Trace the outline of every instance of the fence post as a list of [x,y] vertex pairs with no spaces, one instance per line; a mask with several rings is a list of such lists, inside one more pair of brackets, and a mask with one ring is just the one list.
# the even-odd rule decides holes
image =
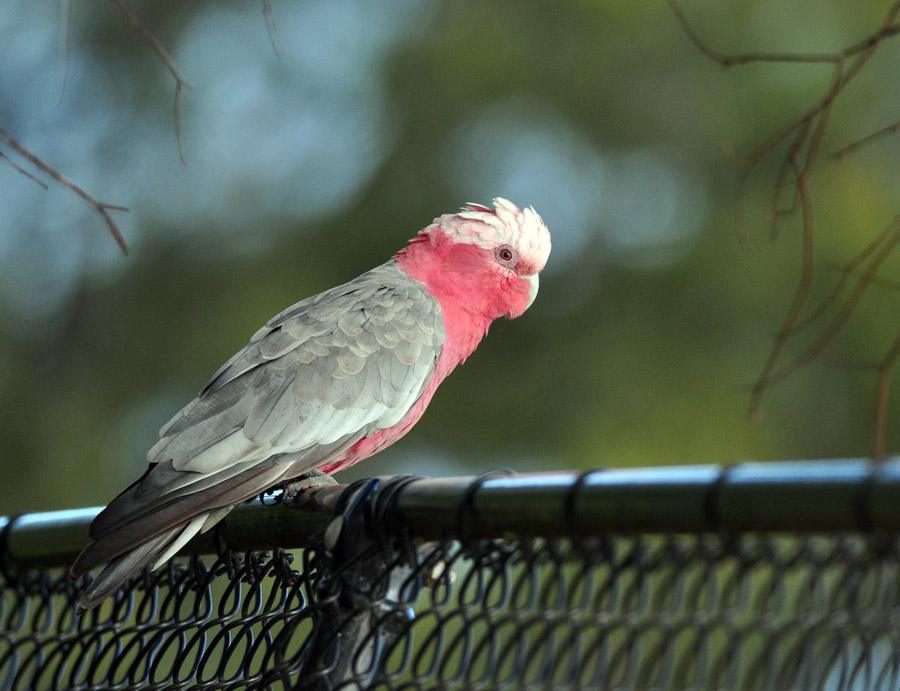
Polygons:
[[[318,592],[313,595],[317,602],[318,617],[315,623],[316,631],[309,658],[299,681],[299,688],[315,691],[367,688],[375,682],[383,669],[384,658],[392,644],[415,617],[409,594],[403,590],[412,572],[411,566],[398,557],[397,548],[372,529],[370,500],[378,494],[376,484],[350,493],[353,498],[351,507],[335,519],[326,531],[325,546],[331,555],[320,563],[326,568],[318,581]],[[366,510],[359,510],[364,502]]]

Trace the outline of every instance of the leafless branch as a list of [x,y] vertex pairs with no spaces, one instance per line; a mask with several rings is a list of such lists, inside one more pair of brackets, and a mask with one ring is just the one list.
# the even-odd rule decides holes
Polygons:
[[[768,388],[819,357],[845,325],[870,285],[893,287],[893,282],[878,276],[876,272],[900,241],[900,216],[871,240],[862,251],[841,268],[842,275],[831,293],[806,317],[801,318],[812,284],[814,231],[808,178],[820,154],[835,101],[873,56],[881,42],[900,33],[900,0],[892,2],[876,31],[862,40],[832,53],[755,52],[735,54],[723,53],[711,47],[690,24],[676,0],[668,0],[677,21],[693,45],[707,57],[725,67],[764,62],[781,63],[832,64],[833,72],[829,85],[820,98],[783,126],[741,160],[742,169],[738,177],[738,209],[742,207],[747,180],[760,164],[786,142],[791,141],[774,181],[770,217],[772,238],[777,237],[780,221],[801,206],[803,226],[801,276],[786,316],[781,324],[761,373],[753,388],[750,413],[757,411],[763,394]],[[833,306],[839,304],[838,312],[824,328],[812,344],[786,365],[779,367],[789,340],[799,331],[817,322]],[[835,151],[834,157],[840,158],[874,141],[900,131],[899,121]],[[884,405],[877,406],[876,439],[884,439]],[[898,355],[894,353],[879,366],[883,383]],[[864,266],[862,273],[847,297],[841,301],[850,280]],[[790,203],[785,199],[789,191],[791,198]]]
[[11,167],[24,176],[31,180],[47,191],[49,188],[47,184],[30,173],[0,151],[0,158],[8,163]]
[[[772,240],[777,239],[780,219],[791,214],[796,210],[799,195],[799,178],[803,176],[804,172],[798,168],[797,159],[806,142],[811,123],[807,122],[800,127],[787,155],[780,168],[773,190],[773,199],[771,215],[771,227],[770,236]],[[781,202],[782,193],[787,189],[792,189],[792,201],[790,206],[782,209]]]
[[[128,208],[102,202],[97,199],[21,145],[8,133],[0,127],[0,139],[37,169],[41,171],[80,197],[97,211],[104,220],[110,233],[125,255],[128,251],[127,245],[118,227],[112,218],[110,212],[115,211],[127,212]],[[40,184],[42,183],[29,174],[24,173]]]
[[823,357],[822,364],[832,369],[847,371],[865,372],[870,373],[878,368],[878,363],[874,363],[870,361],[860,360],[849,360],[845,358]]
[[177,148],[181,164],[186,164],[182,146],[181,127],[181,110],[180,101],[183,90],[190,88],[190,84],[184,79],[175,61],[157,39],[124,4],[122,0],[113,0],[134,30],[138,32],[161,59],[175,80],[176,86],[173,114]]
[[750,408],[752,415],[757,412],[762,394],[769,385],[773,371],[803,309],[808,296],[813,274],[813,233],[814,229],[811,203],[808,186],[808,179],[795,155],[792,165],[793,173],[797,182],[798,195],[801,203],[803,218],[803,234],[802,238],[803,254],[801,277],[788,312],[779,330],[761,374],[753,387]]
[[886,457],[887,410],[890,384],[894,365],[900,355],[900,333],[898,333],[889,351],[879,365],[878,370],[879,375],[875,398],[874,444],[873,455],[876,460],[883,461]]
[[262,0],[262,10],[268,35],[274,52],[277,57],[280,57],[280,52],[278,46],[278,42],[277,29],[273,17],[272,0]]
[[859,149],[882,138],[892,135],[900,131],[900,120],[870,134],[843,147],[832,154],[835,159],[840,159],[847,155],[854,153]]
[[[900,25],[895,23],[900,10],[900,0],[893,3],[878,30],[867,38],[840,51],[829,53],[756,52],[737,54],[724,54],[710,47],[691,26],[676,0],[668,0],[674,15],[687,36],[696,47],[709,58],[726,67],[762,62],[823,64],[834,64],[834,74],[829,87],[821,98],[801,114],[790,121],[742,160],[744,168],[739,178],[739,190],[741,194],[748,178],[761,162],[789,137],[795,133],[799,134],[787,155],[776,182],[773,198],[774,205],[771,216],[777,229],[777,220],[785,215],[780,208],[781,192],[785,178],[797,151],[806,145],[807,159],[803,167],[804,174],[810,170],[818,155],[827,127],[828,116],[835,99],[858,74],[875,52],[881,40],[900,33]],[[806,143],[806,132],[811,127],[814,136]],[[853,59],[848,68],[845,63],[848,59]]]
[[[770,239],[774,240],[778,238],[780,224],[782,219],[791,215],[795,212],[799,196],[797,192],[795,179],[790,179],[792,168],[790,161],[786,159],[780,167],[773,190],[772,209],[770,215],[771,228],[770,233]],[[786,207],[782,206],[782,197],[787,189],[791,189],[791,205]]]
[[[795,325],[795,332],[806,328],[820,319],[830,307],[836,303],[842,294],[849,280],[857,271],[859,266],[868,259],[888,237],[892,230],[892,224],[888,224],[855,256],[848,262],[838,269],[842,275],[828,296],[806,317]],[[875,283],[875,278],[871,278],[872,282]]]
[[824,53],[818,54],[806,54],[757,52],[737,54],[730,54],[722,53],[710,47],[693,28],[681,10],[677,0],[669,0],[670,8],[687,36],[695,46],[708,57],[726,67],[746,64],[754,62],[790,62],[823,63],[835,62],[833,54]]
[[710,47],[693,28],[681,10],[678,0],[669,0],[670,8],[687,36],[695,46],[709,58],[727,67],[757,62],[831,63],[837,62],[841,58],[850,57],[875,47],[883,39],[900,33],[900,24],[894,24],[899,8],[897,3],[890,9],[887,18],[877,32],[854,44],[836,53],[753,52],[734,54],[721,53]]
[[823,330],[817,339],[790,363],[777,372],[772,373],[768,378],[770,384],[782,381],[795,371],[811,362],[827,348],[852,315],[867,290],[872,284],[880,267],[895,249],[900,239],[900,213],[892,219],[889,226],[890,230],[887,237],[870,261],[862,275],[833,318]]

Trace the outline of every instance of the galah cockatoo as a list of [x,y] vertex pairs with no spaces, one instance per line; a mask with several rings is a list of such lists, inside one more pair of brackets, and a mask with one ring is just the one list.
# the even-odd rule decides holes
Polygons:
[[201,392],[160,430],[160,439],[148,452],[149,469],[96,517],[90,528],[91,541],[71,567],[73,577],[106,563],[80,600],[83,607],[94,606],[145,565],[161,566],[198,533],[208,530],[238,504],[275,485],[317,470],[329,475],[370,456],[398,440],[419,420],[440,383],[475,350],[495,318],[520,316],[536,299],[539,275],[551,251],[550,232],[533,208],[521,209],[499,197],[491,207],[468,203],[459,213],[439,216],[387,262],[342,285],[296,303],[273,318],[212,376]]

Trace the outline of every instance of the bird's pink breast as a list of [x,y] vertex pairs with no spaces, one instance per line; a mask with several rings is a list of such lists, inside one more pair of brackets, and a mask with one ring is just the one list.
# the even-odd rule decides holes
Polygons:
[[343,470],[389,446],[404,436],[421,417],[428,405],[439,383],[437,377],[432,377],[422,394],[401,421],[391,427],[381,430],[361,439],[337,459],[320,466],[323,472],[330,474]]
[[[397,265],[408,275],[424,284],[426,289],[440,304],[445,331],[445,341],[431,376],[420,396],[406,414],[397,424],[374,433],[360,440],[339,457],[320,466],[321,471],[331,474],[347,468],[389,446],[404,436],[422,416],[441,382],[474,351],[487,332],[491,319],[471,312],[457,293],[442,289],[441,280],[447,276],[441,272],[443,259],[438,248],[429,245],[398,256]],[[468,287],[472,290],[478,290],[474,283]]]
[[451,339],[449,332],[448,337],[439,357],[434,370],[422,393],[404,417],[397,424],[364,437],[339,457],[319,467],[324,472],[330,474],[343,470],[391,445],[405,435],[423,415],[439,385],[454,368],[471,352],[463,354],[458,344],[454,343],[458,339]]

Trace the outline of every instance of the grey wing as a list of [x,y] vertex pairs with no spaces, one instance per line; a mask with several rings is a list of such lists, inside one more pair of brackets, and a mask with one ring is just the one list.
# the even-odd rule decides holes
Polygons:
[[370,433],[397,424],[418,399],[433,372],[444,341],[443,319],[438,304],[422,287],[389,262],[348,283],[296,304],[275,317],[214,375],[198,396],[161,429],[160,438],[147,455],[152,468],[99,515],[90,529],[95,541],[114,533],[122,533],[122,543],[133,547],[135,531],[145,539],[203,512],[217,509],[227,504],[263,491],[280,472],[316,467]]
[[444,340],[443,322],[437,302],[416,282],[402,274],[391,262],[363,275],[356,280],[298,304],[281,313],[253,336],[252,340],[212,377],[197,398],[162,428],[160,441],[148,452],[151,464],[171,460],[176,470],[210,473],[237,463],[327,445],[361,430],[374,431],[392,426],[402,418],[418,398],[433,371]]

